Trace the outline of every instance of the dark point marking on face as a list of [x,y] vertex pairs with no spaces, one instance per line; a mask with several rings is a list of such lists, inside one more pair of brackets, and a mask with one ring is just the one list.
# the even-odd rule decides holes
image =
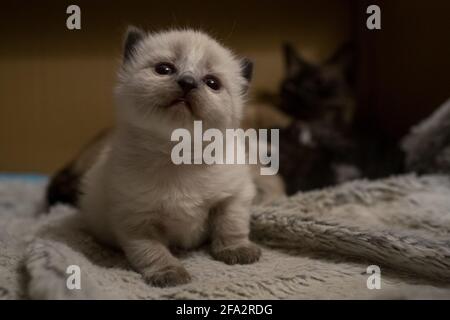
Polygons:
[[198,84],[196,80],[193,76],[189,75],[181,75],[177,80],[177,82],[179,86],[183,91],[185,95],[192,90],[198,87]]

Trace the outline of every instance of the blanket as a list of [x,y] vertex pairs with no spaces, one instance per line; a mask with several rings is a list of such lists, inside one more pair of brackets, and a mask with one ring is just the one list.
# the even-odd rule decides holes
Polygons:
[[[375,181],[359,180],[331,188],[303,193],[262,206],[253,206],[251,218],[251,238],[262,247],[262,259],[255,264],[229,266],[211,258],[206,248],[180,253],[180,258],[193,278],[189,284],[168,288],[156,288],[146,284],[139,273],[135,272],[120,251],[100,245],[84,229],[76,209],[61,205],[54,207],[49,214],[43,214],[43,196],[46,182],[11,180],[0,181],[0,298],[5,299],[373,299],[450,298],[450,178],[445,175],[430,175],[418,176],[411,174]],[[79,286],[71,286],[74,275],[78,276]],[[378,277],[380,286],[374,286],[374,277]]]

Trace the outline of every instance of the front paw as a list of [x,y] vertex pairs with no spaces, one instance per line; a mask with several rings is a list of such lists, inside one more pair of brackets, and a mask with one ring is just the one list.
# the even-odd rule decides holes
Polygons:
[[143,276],[147,283],[154,286],[159,287],[169,287],[184,284],[190,282],[191,278],[188,272],[181,266],[170,266],[158,271],[144,272]]
[[258,261],[261,255],[261,251],[259,247],[253,244],[242,245],[237,247],[231,248],[227,248],[216,250],[212,252],[213,257],[218,260],[230,265],[239,264],[250,264]]

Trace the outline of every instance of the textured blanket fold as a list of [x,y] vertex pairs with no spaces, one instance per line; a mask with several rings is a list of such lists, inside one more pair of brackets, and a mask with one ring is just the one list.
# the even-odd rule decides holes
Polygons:
[[[450,178],[444,175],[422,176],[406,175],[372,182],[362,180],[323,190],[299,194],[264,207],[253,207],[251,224],[253,238],[263,246],[263,255],[260,262],[243,266],[229,266],[212,259],[206,249],[184,253],[180,258],[193,278],[191,283],[177,287],[160,289],[148,286],[130,266],[121,252],[98,244],[83,228],[75,209],[63,206],[54,207],[49,215],[36,215],[40,210],[44,184],[28,183],[16,181],[0,182],[0,297],[8,299],[22,298],[43,299],[273,299],[321,299],[416,298],[450,298]],[[371,275],[366,273],[368,265],[378,265],[381,271],[381,289],[368,290],[367,281]],[[67,282],[69,278],[68,267],[76,265],[80,268],[81,289],[68,289]]]
[[362,258],[387,267],[450,284],[450,186],[448,177],[426,177],[405,176],[384,180],[370,182],[358,181],[334,188],[297,195],[277,206],[267,207],[253,215],[253,233],[269,239],[270,243],[283,247],[291,246],[324,252],[337,252],[342,255]]

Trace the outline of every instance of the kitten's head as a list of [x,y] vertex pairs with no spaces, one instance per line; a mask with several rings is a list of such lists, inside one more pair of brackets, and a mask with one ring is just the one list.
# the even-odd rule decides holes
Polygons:
[[328,60],[321,65],[317,65],[307,61],[301,57],[291,45],[285,43],[284,50],[284,55],[286,71],[286,75],[281,85],[281,108],[289,114],[297,118],[305,120],[326,120],[332,122],[337,122],[348,116],[346,108],[353,107],[353,97],[352,87],[353,83],[352,56],[353,52],[349,44],[344,45]]
[[243,97],[248,87],[252,72],[252,63],[245,59],[240,60],[216,41],[202,32],[190,30],[175,30],[148,34],[131,26],[126,34],[123,63],[120,70],[116,94],[118,100],[119,120],[138,126],[143,129],[174,128],[184,127],[190,129],[194,120],[203,120],[203,127],[218,128],[237,127],[242,115]]

